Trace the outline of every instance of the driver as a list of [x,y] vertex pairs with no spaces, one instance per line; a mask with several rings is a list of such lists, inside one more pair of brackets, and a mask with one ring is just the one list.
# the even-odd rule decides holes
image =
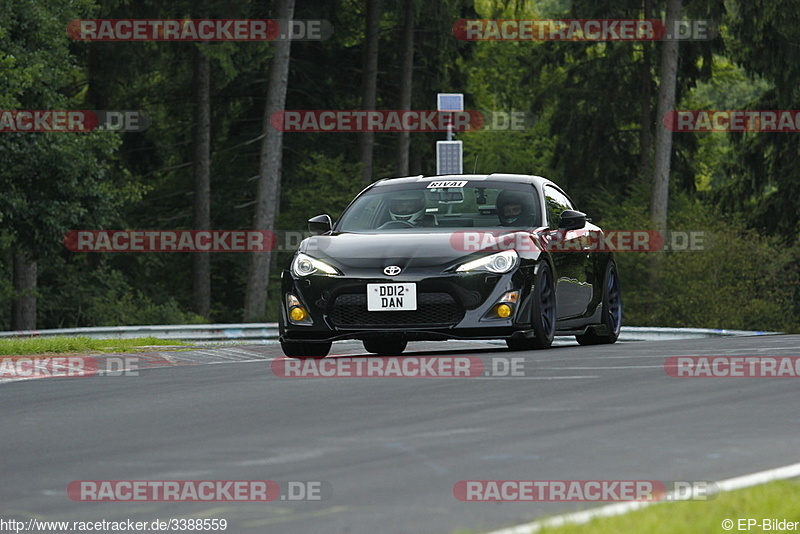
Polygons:
[[389,213],[392,221],[402,221],[417,226],[425,226],[432,223],[433,217],[426,215],[425,196],[423,190],[407,190],[394,193],[389,203]]
[[533,213],[533,204],[531,195],[520,191],[504,190],[498,194],[495,202],[498,218],[502,226],[536,226],[535,217]]

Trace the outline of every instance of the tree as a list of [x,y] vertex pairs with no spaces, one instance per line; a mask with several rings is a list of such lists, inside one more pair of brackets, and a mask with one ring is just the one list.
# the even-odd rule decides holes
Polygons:
[[[402,65],[400,83],[400,110],[410,110],[412,98],[414,58],[415,0],[403,0],[402,51]],[[396,176],[406,176],[409,172],[410,132],[404,131],[399,134],[397,153]]]
[[[61,250],[64,233],[81,226],[95,224],[110,217],[131,196],[123,173],[114,172],[110,161],[119,145],[119,137],[114,133],[98,131],[90,133],[45,132],[41,133],[4,133],[0,138],[0,151],[5,162],[0,169],[0,228],[9,235],[13,243],[13,275],[15,295],[13,301],[11,329],[35,329],[36,322],[37,261]],[[82,98],[71,91],[71,85],[79,72],[65,29],[68,20],[87,16],[92,5],[89,1],[65,3],[54,0],[9,0],[0,14],[0,75],[4,82],[0,87],[0,109],[81,109]]]
[[[669,189],[670,165],[672,154],[672,132],[659,120],[656,131],[653,181],[651,203],[651,216],[654,227],[661,232],[667,229],[667,213]],[[662,52],[659,81],[657,117],[661,118],[674,109],[678,68],[679,41],[675,39],[665,41],[662,45]],[[672,22],[680,20],[681,12],[681,0],[668,0],[666,16],[667,27],[673,27]]]
[[[193,164],[195,181],[194,230],[211,230],[211,198],[210,182],[211,160],[211,116],[210,93],[210,63],[202,46],[196,49],[195,70],[195,90],[196,100],[194,146],[195,150]],[[210,314],[211,292],[210,252],[197,252],[194,256],[193,283],[194,303],[194,312],[207,320]]]
[[[119,165],[130,170],[148,189],[143,201],[120,214],[124,227],[139,229],[196,229],[200,228],[237,229],[252,227],[256,190],[254,182],[258,168],[266,79],[274,42],[228,41],[209,43],[173,42],[123,43],[105,42],[83,43],[78,48],[89,68],[85,88],[94,109],[143,109],[153,119],[150,128],[140,133],[123,134]],[[206,286],[195,281],[195,264],[203,261],[204,253],[103,255],[104,266],[92,263],[92,269],[117,269],[137,293],[159,305],[178,307],[193,321],[198,319],[189,310],[197,310],[197,290]],[[210,17],[216,19],[265,19],[276,17],[268,2],[240,2],[236,0],[176,1],[141,0],[135,3],[109,0],[93,18],[123,19],[134,18],[174,19]],[[241,254],[211,253],[209,295],[211,306],[205,321],[236,322],[242,319],[249,255]],[[210,82],[209,95],[209,190],[214,194],[206,195],[197,182],[198,148],[206,144],[198,141],[197,93],[198,47],[207,59]],[[197,221],[195,206],[208,195],[209,223]]]
[[36,328],[37,304],[36,290],[37,286],[37,263],[31,260],[27,253],[17,253],[13,259],[13,287],[15,294],[12,304],[12,311],[11,326],[12,330],[27,330]]
[[[800,231],[800,142],[796,133],[731,133],[736,156],[726,169],[731,182],[716,195],[719,204],[729,210],[738,211],[753,227],[789,242],[798,239]],[[730,48],[732,57],[743,65],[752,77],[760,76],[773,84],[773,88],[748,105],[749,109],[772,110],[800,110],[800,65],[794,60],[800,40],[800,4],[791,0],[757,0],[751,2],[741,1],[734,4],[735,12],[731,18],[730,29],[733,39]]]
[[[375,110],[377,103],[377,81],[379,52],[378,45],[380,34],[380,0],[365,0],[366,13],[365,22],[364,65],[362,77],[362,98],[361,107],[365,110]],[[361,133],[359,145],[362,164],[362,181],[366,184],[373,182],[373,164],[374,132],[368,131]]]
[[[653,126],[651,100],[652,87],[651,60],[652,44],[646,41],[641,42],[642,54],[640,85],[641,96],[640,97],[641,119],[639,142],[640,154],[640,178],[646,184],[650,179],[652,140],[652,130]],[[653,7],[653,0],[644,0],[644,20],[652,19]]]
[[[275,41],[275,52],[270,66],[269,83],[263,121],[263,135],[260,154],[259,175],[254,222],[253,227],[257,230],[273,230],[276,216],[279,208],[283,141],[282,131],[272,127],[271,120],[273,114],[284,110],[288,85],[288,77],[291,47],[291,40],[287,38]],[[244,317],[245,321],[257,321],[265,316],[272,251],[252,253],[246,288]],[[278,18],[289,21],[294,17],[295,0],[280,0],[278,10]]]

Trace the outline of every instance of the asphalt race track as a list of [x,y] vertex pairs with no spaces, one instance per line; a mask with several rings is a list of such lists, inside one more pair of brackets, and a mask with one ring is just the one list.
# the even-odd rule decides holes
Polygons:
[[[596,348],[567,345],[519,354],[492,343],[411,343],[407,354],[433,356],[468,356],[482,359],[526,357],[524,376],[460,378],[286,378],[273,375],[270,361],[281,355],[278,345],[230,346],[146,357],[153,367],[140,369],[137,376],[37,379],[0,384],[0,474],[0,518],[84,521],[148,521],[172,518],[225,518],[231,533],[418,533],[483,532],[559,513],[599,506],[595,503],[518,503],[462,502],[453,497],[453,486],[460,480],[606,480],[715,481],[800,461],[798,378],[672,378],[663,367],[669,356],[800,356],[800,335],[620,343]],[[329,491],[324,500],[253,503],[211,502],[76,502],[67,497],[67,484],[79,480],[257,480],[322,482]],[[332,355],[364,354],[359,343],[336,343]]]

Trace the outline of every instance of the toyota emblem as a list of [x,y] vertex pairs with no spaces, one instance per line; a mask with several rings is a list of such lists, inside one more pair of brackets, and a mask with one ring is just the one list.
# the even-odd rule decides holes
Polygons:
[[384,268],[383,272],[388,276],[394,276],[400,273],[402,269],[398,266],[392,265]]

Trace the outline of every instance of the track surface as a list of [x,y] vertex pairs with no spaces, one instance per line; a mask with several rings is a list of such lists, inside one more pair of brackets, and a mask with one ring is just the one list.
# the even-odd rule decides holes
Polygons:
[[[171,518],[226,518],[232,533],[396,533],[484,531],[595,505],[587,503],[473,503],[456,501],[451,490],[458,480],[717,480],[800,461],[800,433],[796,430],[800,403],[797,379],[716,378],[682,379],[668,377],[662,366],[668,356],[800,356],[800,336],[763,336],[623,344],[597,347],[561,346],[545,351],[514,353],[494,344],[412,343],[409,354],[527,357],[525,378],[411,379],[350,378],[304,379],[275,377],[268,362],[281,354],[276,345],[210,349],[181,355],[185,363],[216,363],[140,370],[139,376],[47,379],[0,384],[0,474],[0,517],[80,521]],[[73,480],[184,480],[229,480],[324,481],[332,487],[332,497],[324,501],[252,503],[87,503],[70,501],[65,486]],[[335,344],[333,354],[363,354],[360,343]]]

